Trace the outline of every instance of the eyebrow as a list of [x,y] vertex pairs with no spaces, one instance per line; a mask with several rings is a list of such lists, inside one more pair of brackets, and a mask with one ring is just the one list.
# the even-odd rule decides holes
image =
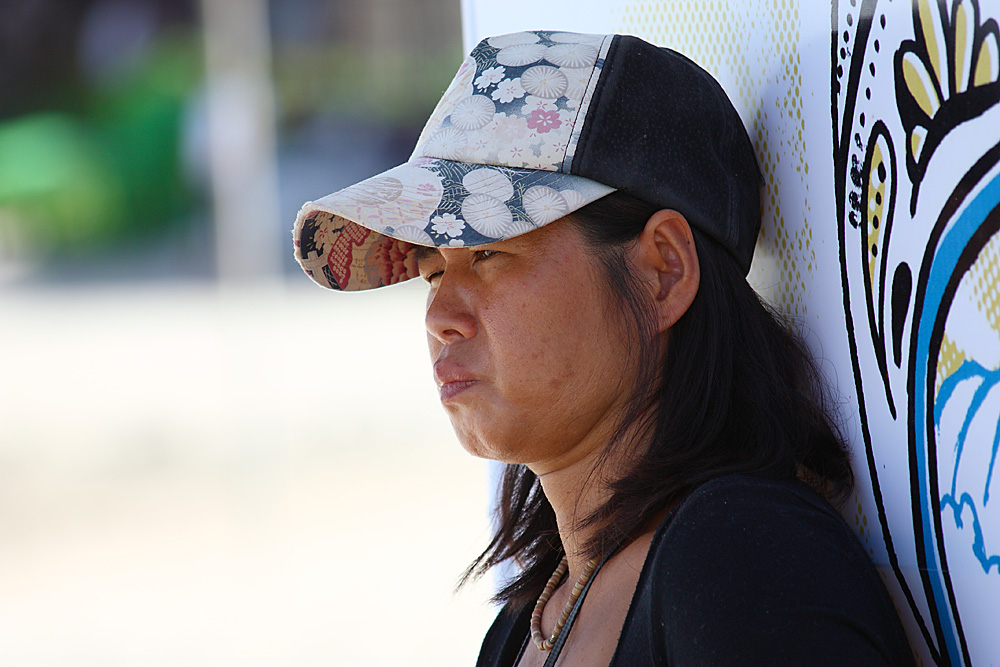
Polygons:
[[414,258],[415,257],[416,262],[424,261],[430,258],[431,256],[440,254],[437,247],[420,246],[416,246]]

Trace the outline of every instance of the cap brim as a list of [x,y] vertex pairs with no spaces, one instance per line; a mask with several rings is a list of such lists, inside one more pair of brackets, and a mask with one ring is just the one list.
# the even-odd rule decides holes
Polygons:
[[412,246],[445,247],[473,247],[516,237],[546,225],[614,191],[615,189],[585,178],[552,171],[473,164],[423,156],[303,206],[296,219],[294,231],[295,257],[306,273],[321,286],[337,290],[354,291],[390,285],[417,276]]

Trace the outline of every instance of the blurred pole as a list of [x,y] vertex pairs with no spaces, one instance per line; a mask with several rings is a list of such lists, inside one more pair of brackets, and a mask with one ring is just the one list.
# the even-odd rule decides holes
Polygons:
[[463,53],[469,53],[483,36],[475,34],[478,26],[476,12],[476,4],[475,0],[461,0],[460,9],[462,27],[463,49]]
[[282,252],[290,252],[290,235],[280,233],[276,155],[274,90],[271,77],[271,56],[267,0],[201,0],[207,71],[207,95],[209,144],[218,277],[223,284],[266,281],[281,278]]

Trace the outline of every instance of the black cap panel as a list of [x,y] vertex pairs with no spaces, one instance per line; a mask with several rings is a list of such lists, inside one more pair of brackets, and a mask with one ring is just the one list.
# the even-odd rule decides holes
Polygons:
[[632,36],[617,36],[609,51],[579,142],[570,173],[599,181],[657,205],[678,210],[695,226],[725,246],[748,272],[760,224],[760,188],[762,181],[753,148],[740,118],[720,85],[706,72],[684,56],[669,49],[654,46]]

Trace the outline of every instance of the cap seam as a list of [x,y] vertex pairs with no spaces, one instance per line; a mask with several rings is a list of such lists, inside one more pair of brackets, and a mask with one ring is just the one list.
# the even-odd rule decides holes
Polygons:
[[[604,65],[598,66],[599,61],[606,61],[614,35],[604,35],[585,87],[585,92],[577,108],[573,121],[572,128],[577,128],[583,114],[583,125],[585,125],[586,118],[597,92],[597,88]],[[572,168],[572,159],[567,166],[568,153],[572,150],[574,159],[582,134],[582,126],[580,131],[571,131],[559,170],[570,172]],[[594,79],[596,73],[597,81]]]
[[592,128],[587,121],[595,112],[606,82],[605,69],[612,61],[621,39],[621,35],[611,35],[612,40],[604,57],[604,63],[602,67],[590,101],[576,145],[576,151],[569,170],[569,174],[581,175],[576,169],[578,161],[580,161]]

